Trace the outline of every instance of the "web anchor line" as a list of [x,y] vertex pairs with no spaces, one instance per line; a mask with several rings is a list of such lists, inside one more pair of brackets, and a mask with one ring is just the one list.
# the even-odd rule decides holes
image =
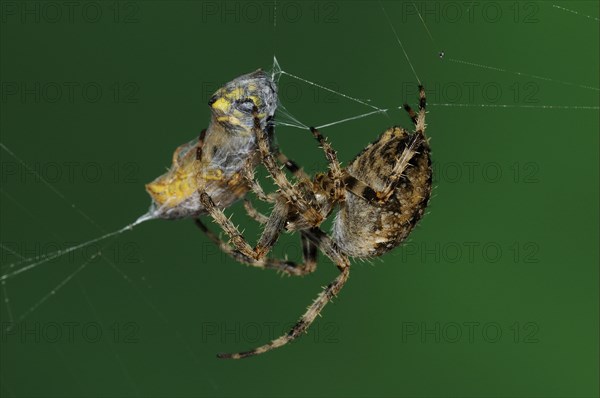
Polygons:
[[71,247],[41,256],[23,260],[19,262],[10,264],[7,267],[11,269],[26,262],[33,261],[32,263],[10,272],[0,275],[0,282],[16,276],[24,272],[35,268],[56,258],[61,257],[76,250],[86,247],[94,243],[119,235],[124,232],[132,229],[141,223],[155,218],[152,214],[149,213],[139,218],[134,222],[120,229]]
[[477,63],[467,61],[454,58],[447,58],[449,61],[461,64],[463,64],[480,68],[490,70],[522,76],[528,77],[540,80],[551,82],[592,90],[596,91],[600,91],[600,89],[592,86],[579,84],[571,82],[554,79],[542,76],[536,75],[515,71],[511,71],[503,68],[495,67]]
[[553,4],[552,7],[566,12],[580,16],[586,17],[586,18],[600,22],[600,20],[599,18],[590,16],[579,12],[574,10],[569,9]]
[[431,103],[427,105],[433,107],[437,106],[450,107],[470,107],[493,108],[515,108],[538,109],[561,109],[584,110],[596,110],[600,109],[600,106],[580,106],[558,105],[537,105],[515,104],[481,104],[447,103]]
[[[276,57],[274,56],[271,76],[274,81],[278,81],[281,76],[285,75],[310,85],[327,91],[339,96],[374,109],[374,111],[350,117],[318,126],[314,127],[320,129],[329,127],[349,121],[360,119],[375,114],[382,113],[387,114],[388,109],[381,108],[359,99],[309,80],[286,71],[282,69]],[[279,121],[275,120],[275,125],[291,127],[302,129],[309,129],[308,125],[300,121],[296,118],[280,103],[278,106],[282,114],[290,120]]]
[[340,92],[338,92],[327,87],[314,82],[308,80],[280,69],[280,74],[286,75],[303,82],[317,87],[353,101],[377,110],[381,111],[381,109],[375,106],[356,98],[350,96]]
[[388,23],[395,37],[401,48],[408,63],[411,68],[414,75],[416,79],[420,86],[422,84],[420,79],[417,74],[415,69],[399,37],[387,12],[384,7],[382,2],[380,1],[381,8],[386,17]]
[[4,298],[3,300],[5,304],[9,321],[11,324],[14,320],[12,310],[10,303],[10,298],[9,298],[6,286],[6,281],[2,281],[1,284],[3,294]]

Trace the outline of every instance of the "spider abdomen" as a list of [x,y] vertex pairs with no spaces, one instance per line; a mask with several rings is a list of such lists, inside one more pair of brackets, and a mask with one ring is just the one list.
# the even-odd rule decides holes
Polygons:
[[[390,197],[378,203],[369,201],[352,193],[347,193],[346,200],[341,206],[334,222],[333,231],[334,240],[341,250],[352,257],[365,258],[378,256],[391,250],[405,240],[424,213],[431,193],[431,180],[432,174],[428,141],[423,137],[403,174],[397,182]],[[348,174],[369,186],[374,192],[383,192],[389,183],[388,177],[395,165],[414,137],[401,128],[390,128],[377,141],[367,147],[347,168]]]

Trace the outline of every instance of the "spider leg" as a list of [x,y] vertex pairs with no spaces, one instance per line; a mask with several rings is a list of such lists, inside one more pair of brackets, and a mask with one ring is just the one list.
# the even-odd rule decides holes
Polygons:
[[[330,175],[334,184],[335,196],[338,200],[344,197],[344,189],[374,204],[381,205],[387,201],[393,192],[399,180],[415,153],[415,149],[419,142],[420,134],[415,134],[408,146],[396,163],[390,175],[388,184],[383,191],[376,191],[366,183],[357,179],[341,169],[335,152],[330,145],[318,130],[311,128],[311,131],[324,149],[330,165]],[[406,106],[416,126],[417,125],[419,116],[407,104]],[[424,108],[420,108],[420,112],[424,115]],[[423,95],[425,94],[421,86],[419,86]],[[424,101],[420,102],[424,107]]]
[[298,188],[302,190],[306,195],[309,199],[309,202],[315,200],[313,191],[312,178],[294,161],[289,159],[286,155],[281,152],[277,152],[277,160],[285,166],[292,175],[298,179]]
[[310,176],[294,161],[290,159],[284,154],[278,151],[277,154],[277,160],[285,166],[296,178],[301,179],[310,180]]
[[[277,240],[286,223],[289,211],[288,200],[282,193],[280,201],[266,194],[254,177],[253,167],[242,167],[245,178],[259,198],[268,202],[276,202],[270,217],[266,220],[265,227],[257,244],[253,249],[238,229],[224,213],[221,209],[217,207],[210,196],[205,191],[199,191],[200,200],[203,206],[216,223],[220,226],[229,237],[232,244],[241,254],[254,260],[259,260],[268,253]],[[306,207],[307,219],[313,223],[320,223],[323,218],[319,212],[308,204],[301,195],[305,192],[300,192],[290,184],[285,175],[276,164],[269,147],[268,139],[260,127],[260,120],[257,115],[256,106],[254,110],[254,130],[257,137],[262,158],[265,165],[273,171],[272,175],[283,191],[291,192],[291,201],[301,207]],[[288,160],[289,164],[300,170],[296,164]]]
[[313,207],[304,199],[303,194],[298,188],[290,183],[285,174],[279,167],[276,162],[270,149],[269,140],[260,127],[260,120],[258,117],[258,108],[253,109],[254,121],[254,131],[257,137],[258,145],[263,163],[279,188],[282,196],[289,202],[293,204],[308,222],[314,225],[318,225],[323,221],[323,217],[318,210]]
[[307,269],[307,272],[313,272],[316,268],[317,265],[318,247],[315,243],[311,241],[306,232],[300,230],[303,256],[304,262],[303,266]]
[[245,256],[254,259],[256,256],[255,252],[238,229],[224,213],[221,209],[216,206],[212,199],[205,191],[199,190],[200,201],[205,209],[212,218],[214,222],[218,224],[230,238],[231,242],[239,252]]
[[376,194],[381,202],[387,201],[393,193],[403,174],[408,166],[411,159],[415,156],[420,145],[425,141],[423,135],[419,133],[416,133],[412,135],[408,144],[402,152],[400,156],[397,160],[388,178],[387,186],[381,191]]
[[304,255],[304,263],[300,264],[296,264],[295,262],[276,259],[266,258],[256,260],[246,256],[231,247],[231,246],[221,239],[213,232],[198,218],[194,222],[202,232],[226,254],[235,260],[241,263],[258,268],[265,269],[272,269],[283,272],[289,275],[300,276],[313,272],[316,267],[316,251],[311,258],[311,254]]
[[[344,172],[343,183],[346,190],[365,200],[374,206],[380,206],[384,205],[389,197],[393,192],[394,185],[386,184],[383,190],[379,191],[367,183],[358,179],[349,173],[347,169]],[[392,127],[384,132],[378,140],[406,139],[404,138],[410,134],[405,130],[398,127]],[[394,180],[393,174],[398,174],[398,180],[412,157],[412,154],[407,161],[401,162],[396,162],[387,181]],[[419,137],[415,133],[412,137]],[[409,142],[409,147],[412,145]]]
[[418,133],[410,134],[404,130],[399,128],[387,130],[385,134],[391,134],[390,138],[409,135],[409,140],[400,156],[396,161],[387,179],[387,183],[383,190],[379,191],[373,188],[367,183],[358,179],[350,174],[344,169],[343,183],[346,190],[362,198],[375,206],[380,206],[384,205],[393,193],[403,174],[409,165],[410,161],[415,155],[422,144],[427,146],[427,141],[422,134]]
[[[289,222],[290,208],[284,198],[280,198],[276,203],[270,215],[267,219],[262,233],[254,250],[255,254],[255,259],[261,259],[270,251]],[[303,255],[306,262],[307,258],[309,263],[304,265],[314,270],[316,263],[317,248],[315,244],[309,240],[309,235],[302,229],[300,230]]]
[[[245,207],[249,216],[266,225],[257,248],[253,249],[236,227],[215,204],[212,199],[203,189],[198,191],[201,203],[212,218],[214,222],[220,225],[230,238],[237,251],[233,249],[212,232],[198,219],[195,224],[223,251],[238,261],[251,265],[264,268],[274,268],[295,275],[301,275],[314,271],[316,264],[316,248],[305,248],[306,236],[302,235],[304,263],[299,265],[289,261],[262,259],[276,241],[285,223],[289,207],[283,201],[276,205],[271,217],[267,217],[256,211],[249,201],[245,201]],[[250,167],[243,167],[242,175],[249,183],[251,188],[260,199],[269,202],[275,202],[275,198],[265,194],[262,188],[254,177],[254,169]],[[278,157],[294,175],[309,178],[296,164],[280,152]],[[206,130],[203,130],[200,134],[196,152],[196,159],[201,159]],[[257,117],[255,108],[254,121],[261,133],[260,122]],[[259,133],[257,138],[261,138]]]
[[417,117],[416,130],[417,133],[424,135],[426,127],[425,121],[426,111],[426,96],[424,88],[422,85],[419,85],[419,112]]
[[254,250],[255,258],[259,259],[265,256],[272,248],[278,239],[285,226],[289,212],[289,208],[286,202],[282,197],[276,203],[267,221],[264,225],[264,228],[257,244]]
[[[205,190],[201,188],[198,192],[200,200],[204,208],[212,218],[214,222],[220,225],[230,237],[232,242],[242,255],[249,258],[254,258],[254,252],[250,245],[246,241],[235,225],[227,218],[221,209],[216,206],[212,199]],[[196,159],[199,160],[202,158],[202,153],[204,141],[206,133],[206,129],[200,133],[196,154]],[[207,232],[208,229],[200,227]],[[245,167],[245,169],[249,169],[249,167]]]
[[380,205],[379,200],[380,193],[379,193],[374,189],[366,183],[352,176],[345,172],[344,181],[345,189],[355,195],[360,197],[374,205]]
[[334,186],[333,196],[334,200],[340,200],[344,198],[345,193],[343,179],[344,174],[339,161],[338,160],[336,152],[324,136],[315,128],[311,127],[310,129],[313,135],[317,140],[324,151],[329,164],[330,176]]
[[414,125],[417,126],[417,132],[424,132],[425,128],[425,123],[424,125],[425,120],[426,104],[426,97],[423,85],[419,85],[419,112],[418,114],[411,108],[409,104],[405,103],[403,104],[403,108],[407,111]]
[[[273,194],[266,194],[264,190],[255,177],[255,170],[251,167],[246,167],[242,169],[242,174],[248,183],[252,192],[261,200],[270,203],[275,203],[275,198]],[[285,155],[278,151],[277,156],[278,161],[284,165],[294,176],[302,181],[310,181],[310,176],[304,172],[296,162],[290,159]]]
[[246,199],[244,199],[243,204],[246,211],[247,215],[260,224],[263,225],[268,221],[268,217],[265,215],[259,212],[252,204],[250,200]]
[[266,194],[262,187],[256,179],[255,174],[254,168],[250,167],[244,167],[241,172],[243,177],[248,184],[252,192],[261,200],[268,203],[275,203],[275,198],[271,195]]
[[416,116],[415,124],[416,128],[415,133],[411,136],[411,140],[398,159],[388,179],[388,183],[384,189],[380,194],[381,198],[384,202],[392,195],[402,175],[408,166],[410,161],[417,152],[420,146],[423,145],[427,146],[428,142],[425,136],[425,130],[426,126],[425,122],[426,110],[426,97],[423,85],[419,85],[419,112]]
[[418,117],[415,111],[406,103],[403,106],[403,107],[407,112],[412,121],[415,126],[417,125],[417,119]]
[[229,237],[232,245],[244,256],[255,260],[259,260],[265,256],[271,249],[278,239],[283,230],[289,214],[289,207],[285,199],[281,198],[276,202],[272,212],[265,223],[264,228],[257,245],[253,248],[239,230],[224,213],[220,208],[218,208],[207,193],[199,190],[200,200],[203,206],[212,218],[214,222],[218,224]]
[[277,240],[285,224],[288,211],[288,207],[284,201],[278,201],[266,223],[258,243],[255,249],[250,245],[239,230],[224,213],[221,209],[218,208],[206,192],[199,192],[202,205],[213,219],[214,222],[218,224],[229,237],[232,244],[243,256],[250,258],[254,260],[258,260],[266,255],[270,250]]
[[323,252],[329,256],[336,264],[340,273],[317,297],[304,314],[288,333],[264,345],[248,351],[237,353],[221,353],[217,355],[218,358],[229,359],[239,359],[261,354],[284,345],[294,340],[305,332],[306,332],[328,302],[340,292],[349,277],[349,263],[346,257],[342,255],[328,236],[318,228],[314,228],[305,231],[313,243],[317,243]]
[[[301,267],[308,268],[309,272],[313,272],[316,267],[317,252],[318,248],[307,236],[305,232],[301,230],[300,234],[304,264],[298,265],[295,267]],[[266,224],[269,218],[256,210],[249,200],[245,199],[244,204],[245,209],[249,216],[262,225]]]

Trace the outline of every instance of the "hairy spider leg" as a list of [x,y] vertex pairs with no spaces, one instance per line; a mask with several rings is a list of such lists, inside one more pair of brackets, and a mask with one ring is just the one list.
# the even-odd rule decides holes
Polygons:
[[280,193],[285,197],[287,201],[293,203],[303,215],[308,222],[313,225],[318,225],[323,221],[323,217],[321,213],[307,202],[299,190],[289,182],[285,174],[278,166],[271,152],[269,141],[260,127],[260,120],[257,113],[258,111],[255,107],[254,112],[254,130],[258,140],[258,145],[261,155],[262,162],[274,180],[276,184],[280,189]]
[[[252,247],[238,229],[205,191],[199,190],[200,201],[211,217],[223,230],[229,236],[231,244],[244,256],[258,261],[267,254],[275,243],[284,227],[288,216],[288,209],[287,202],[290,198],[282,198],[275,202],[274,209],[266,223],[256,247]],[[296,197],[300,207],[303,203],[308,213],[317,215],[313,219],[317,218],[319,224],[323,218],[319,212],[308,205],[298,193],[296,188],[290,184],[285,175],[276,164],[269,147],[268,139],[260,127],[260,120],[258,116],[258,110],[255,106],[253,110],[254,120],[254,131],[257,138],[263,162],[274,178],[277,184],[284,190],[291,192],[292,202]],[[269,202],[273,201],[271,197],[266,195],[254,177],[252,168],[246,168],[245,178],[249,181],[257,196]],[[281,158],[292,167],[294,173],[298,175],[305,175],[297,165],[281,154]],[[283,188],[280,184],[287,185],[287,188]]]
[[264,269],[271,269],[285,273],[289,275],[300,276],[313,272],[316,267],[316,251],[311,258],[312,253],[304,253],[304,262],[300,264],[290,261],[268,258],[264,258],[257,260],[244,255],[231,247],[228,243],[224,241],[212,231],[198,218],[194,222],[202,232],[226,254],[238,262],[254,267]]
[[[301,318],[288,333],[264,345],[251,350],[237,353],[226,353],[218,354],[218,358],[239,359],[261,354],[282,346],[294,340],[306,331],[328,302],[337,295],[347,281],[350,268],[348,258],[334,242],[321,230],[317,227],[301,230],[306,233],[308,238],[322,250],[324,254],[334,262],[340,271],[340,275],[323,290]],[[413,135],[400,128],[393,128],[386,130],[380,139],[387,134],[391,137],[405,137],[409,138],[402,155],[397,161],[392,170],[392,175],[397,174],[398,180],[406,168],[421,143],[428,144],[424,136],[425,122],[425,100],[424,89],[420,87],[421,92],[420,96],[419,111],[416,122],[417,130]],[[363,189],[370,189],[373,200],[377,199],[384,204],[389,197],[383,196],[365,184],[355,179],[345,178],[347,182],[355,185],[364,184]],[[319,142],[325,142],[324,138],[313,131]],[[394,181],[386,187],[396,189]],[[291,201],[290,205],[294,206],[297,204]],[[328,160],[332,158],[328,155]],[[296,206],[300,212],[300,207]]]
[[336,297],[343,287],[348,279],[350,269],[349,262],[346,256],[342,254],[331,239],[321,230],[315,227],[307,231],[307,235],[336,265],[341,273],[329,284],[322,291],[308,308],[303,315],[287,334],[281,336],[262,346],[247,351],[236,353],[223,353],[217,354],[217,358],[228,359],[240,359],[264,353],[287,344],[293,341],[307,331],[316,318],[321,312],[327,303],[331,301],[333,297]]
[[[381,191],[377,191],[364,182],[357,179],[349,174],[345,173],[343,179],[346,190],[368,201],[374,205],[383,205],[390,198],[397,186],[411,159],[417,154],[416,149],[423,143],[427,144],[427,139],[425,135],[425,130],[426,98],[423,86],[419,85],[420,94],[419,109],[419,113],[416,113],[408,104],[404,104],[404,108],[408,113],[416,128],[415,132],[412,137],[402,155],[397,161],[389,177],[386,187]],[[384,134],[403,135],[410,135],[407,131],[399,127],[384,132]]]
[[345,195],[345,191],[343,181],[344,174],[342,170],[340,162],[338,161],[337,154],[325,137],[315,128],[311,126],[310,130],[319,143],[322,149],[324,150],[326,159],[327,159],[330,171],[330,177],[333,183],[332,192],[328,192],[334,201],[342,200]]
[[416,130],[407,148],[403,151],[402,155],[397,161],[388,180],[387,185],[381,193],[381,195],[385,201],[389,199],[395,190],[402,175],[408,166],[410,161],[415,154],[417,149],[421,143],[428,145],[428,142],[425,133],[426,97],[424,87],[419,84],[419,112],[415,121]]

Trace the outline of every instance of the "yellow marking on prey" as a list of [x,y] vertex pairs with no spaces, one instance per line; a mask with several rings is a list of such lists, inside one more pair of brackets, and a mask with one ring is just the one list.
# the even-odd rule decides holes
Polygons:
[[228,185],[233,187],[237,186],[241,183],[243,179],[241,174],[240,173],[236,173],[232,175],[227,183],[228,183]]
[[189,151],[193,155],[186,156],[178,162],[176,160],[169,172],[146,185],[146,189],[153,199],[159,206],[170,207],[174,207],[192,196],[207,181],[220,181],[224,180],[224,172],[220,169],[213,169],[203,170],[203,165],[194,159],[195,151]]
[[223,171],[220,169],[211,169],[202,173],[201,178],[205,180],[212,180],[216,181],[223,180]]
[[217,117],[217,121],[220,122],[226,122],[234,126],[240,126],[241,124],[240,120],[236,117],[232,116],[219,116],[221,117]]
[[253,95],[249,95],[248,98],[252,100],[255,106],[259,107],[261,104],[261,99],[257,96]]
[[174,207],[192,195],[198,188],[198,183],[195,177],[197,173],[194,160],[180,163],[174,162],[173,167],[168,173],[158,178],[152,182],[146,185],[146,189],[154,201],[159,205],[165,205],[168,207]]
[[212,108],[219,111],[226,113],[230,107],[231,103],[228,99],[222,97],[218,99],[212,104]]
[[243,95],[244,91],[245,90],[241,87],[238,87],[225,94],[226,97],[230,99],[234,99],[234,100],[239,98]]

